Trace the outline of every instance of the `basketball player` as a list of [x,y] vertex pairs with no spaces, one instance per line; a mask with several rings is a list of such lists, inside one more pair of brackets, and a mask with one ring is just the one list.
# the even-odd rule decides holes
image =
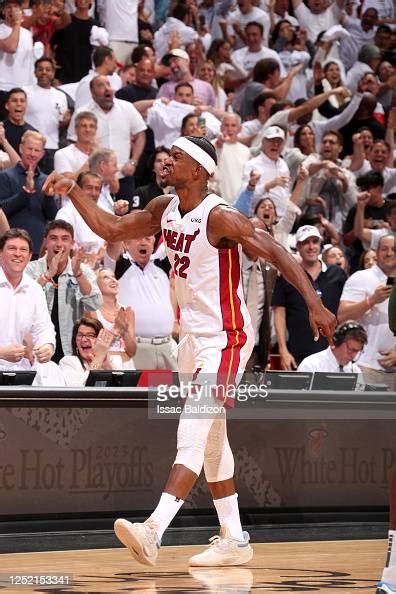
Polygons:
[[[193,378],[194,386],[205,385],[209,374],[217,375],[219,385],[228,384],[218,395],[226,407],[231,407],[235,401],[226,388],[238,380],[250,355],[254,342],[253,332],[240,281],[239,244],[250,252],[273,263],[287,279],[301,292],[310,310],[310,322],[316,338],[321,331],[330,341],[335,329],[335,318],[323,305],[305,273],[292,256],[266,232],[255,228],[247,218],[228,205],[219,197],[207,191],[208,178],[214,173],[217,161],[215,149],[206,138],[180,137],[173,145],[162,173],[163,182],[176,188],[177,195],[162,195],[150,201],[143,210],[120,217],[105,212],[86,200],[75,182],[52,173],[43,188],[46,193],[67,194],[90,227],[108,241],[113,242],[155,234],[162,229],[168,256],[175,275],[176,294],[180,310],[179,372]],[[208,549],[190,559],[190,566],[215,566],[240,565],[249,562],[252,556],[248,533],[242,531],[233,477],[234,461],[227,437],[224,407],[220,406],[218,413],[190,418],[182,412],[177,433],[177,455],[157,507],[145,523],[132,523],[120,518],[115,524],[115,533],[137,561],[147,565],[155,565],[162,535],[184,502],[203,467],[220,523],[220,536],[214,537]],[[212,385],[208,395],[214,402]]]
[[[381,580],[378,585],[377,594],[385,594],[396,593],[396,462],[391,475],[389,505],[390,503],[390,520],[388,536],[388,546],[386,562],[383,572]],[[396,337],[396,283],[393,281],[393,287],[388,306],[389,322],[389,327]],[[396,384],[393,388],[396,389]]]

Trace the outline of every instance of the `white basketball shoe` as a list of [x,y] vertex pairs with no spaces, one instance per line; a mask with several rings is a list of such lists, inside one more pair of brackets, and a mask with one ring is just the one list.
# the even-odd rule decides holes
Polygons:
[[378,583],[377,587],[376,594],[392,594],[396,593],[396,585],[392,585],[382,581]]
[[205,551],[190,558],[189,563],[190,566],[204,566],[208,567],[227,566],[233,566],[242,565],[249,562],[252,558],[253,554],[253,550],[249,543],[249,533],[243,532],[244,539],[241,541],[231,537],[229,530],[225,527],[221,527],[219,536],[217,535],[210,538],[210,545]]
[[381,580],[377,586],[377,594],[390,594],[396,593],[396,566],[392,564],[392,566],[384,568]]
[[158,553],[160,546],[160,542],[157,535],[158,525],[153,519],[149,518],[143,523],[132,523],[124,519],[117,519],[114,525],[114,530],[117,537],[129,550],[136,561],[142,564],[152,566],[156,564]]

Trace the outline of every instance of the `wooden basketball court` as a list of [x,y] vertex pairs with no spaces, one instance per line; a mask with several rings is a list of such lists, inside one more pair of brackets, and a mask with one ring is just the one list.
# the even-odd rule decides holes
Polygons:
[[[208,592],[227,594],[245,594],[249,592],[280,593],[311,593],[336,594],[375,593],[375,586],[381,574],[386,554],[386,541],[380,540],[361,541],[342,541],[266,544],[254,544],[255,556],[247,566],[231,568],[188,568],[188,557],[202,550],[202,546],[165,547],[161,548],[158,565],[150,569],[137,564],[125,548],[37,553],[0,554],[1,590],[11,594],[31,592],[47,592],[65,594],[74,592],[97,593],[141,592],[146,594]],[[33,584],[23,587],[4,583],[8,573],[17,576],[55,576],[60,583],[62,575],[69,576],[69,582],[45,587]]]

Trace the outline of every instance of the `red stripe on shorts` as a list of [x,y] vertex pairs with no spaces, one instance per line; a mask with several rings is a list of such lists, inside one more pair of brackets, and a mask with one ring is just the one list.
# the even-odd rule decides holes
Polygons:
[[222,349],[221,358],[217,375],[217,385],[223,387],[222,391],[218,389],[216,395],[226,406],[230,407],[234,406],[233,389],[230,390],[231,396],[227,391],[228,386],[234,388],[236,375],[240,364],[240,351],[246,342],[247,338],[246,334],[243,329],[244,321],[241,309],[241,302],[237,292],[240,280],[240,265],[238,248],[226,250],[219,250],[219,257],[220,301],[223,323],[223,328],[227,334],[227,341],[226,346]]

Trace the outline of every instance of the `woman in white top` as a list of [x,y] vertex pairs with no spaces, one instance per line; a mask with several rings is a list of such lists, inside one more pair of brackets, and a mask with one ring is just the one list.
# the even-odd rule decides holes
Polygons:
[[83,317],[74,324],[72,336],[72,355],[65,356],[60,360],[59,365],[65,380],[67,386],[71,387],[84,386],[90,371],[112,369],[113,367],[109,357],[109,350],[114,340],[114,335],[109,331],[104,328],[99,320],[87,317]]
[[119,285],[112,270],[104,268],[97,271],[97,283],[103,298],[103,302],[97,311],[86,311],[85,316],[98,319],[105,328],[114,334],[114,339],[109,356],[115,368],[130,369],[135,369],[132,357],[136,353],[135,323],[134,313],[131,307],[124,308],[117,300]]

